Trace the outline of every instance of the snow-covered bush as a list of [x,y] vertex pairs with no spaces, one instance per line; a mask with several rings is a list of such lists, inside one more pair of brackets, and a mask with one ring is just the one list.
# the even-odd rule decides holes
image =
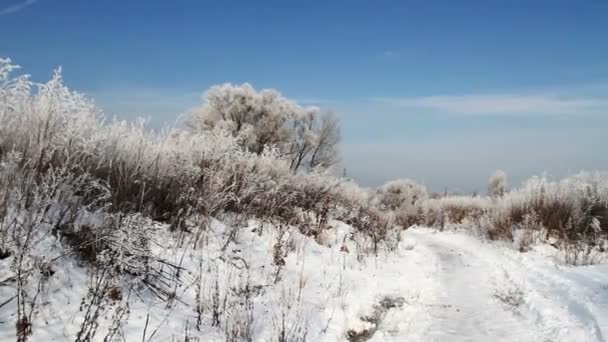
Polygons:
[[403,207],[410,207],[418,204],[428,198],[426,187],[410,179],[399,179],[388,182],[377,190],[376,195],[380,209],[388,211],[393,211]]
[[511,221],[516,225],[521,225],[527,220],[534,219],[539,227],[546,231],[546,235],[569,241],[591,240],[608,234],[608,172],[594,172],[592,173],[583,173],[557,181],[551,181],[544,177],[534,177],[527,181],[522,188],[511,192],[504,200],[503,204],[510,213]]
[[450,196],[433,199],[428,200],[424,205],[427,217],[430,222],[442,222],[442,224],[453,224],[472,223],[476,221],[491,205],[487,198],[474,196]]
[[533,177],[524,183],[522,187],[506,192],[506,181],[504,175],[499,172],[492,183],[491,197],[467,196],[448,196],[425,200],[419,207],[403,208],[397,212],[397,221],[404,227],[414,224],[423,224],[442,228],[448,225],[457,225],[465,227],[476,227],[493,240],[514,240],[520,231],[525,231],[528,237],[540,238],[570,252],[568,262],[580,264],[589,255],[594,255],[592,251],[603,250],[608,240],[608,172],[585,172],[557,181],[550,180],[546,177]]
[[508,184],[507,183],[507,176],[505,172],[501,170],[498,170],[489,178],[488,193],[491,197],[500,197],[504,196],[507,191]]
[[524,234],[529,237],[549,242],[564,251],[566,262],[573,264],[585,264],[595,262],[600,255],[604,255],[608,244],[608,173],[604,172],[582,173],[557,181],[553,181],[544,176],[531,178],[520,188],[510,192],[501,199],[494,203],[494,208],[487,214],[490,218],[487,227],[488,236],[493,239],[513,239]]

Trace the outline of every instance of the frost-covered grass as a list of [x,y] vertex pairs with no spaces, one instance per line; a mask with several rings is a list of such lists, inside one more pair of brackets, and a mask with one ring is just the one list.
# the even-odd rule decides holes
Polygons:
[[176,227],[180,225],[193,213],[214,216],[224,212],[229,212],[292,224],[309,222],[308,217],[312,215],[318,223],[318,228],[308,227],[312,234],[316,234],[322,223],[333,217],[355,220],[368,205],[367,194],[351,182],[332,176],[330,172],[320,170],[307,173],[294,173],[290,166],[290,160],[281,154],[279,150],[268,144],[261,153],[254,153],[242,148],[242,141],[227,131],[220,128],[198,132],[179,128],[169,128],[156,132],[146,129],[144,122],[106,121],[89,99],[68,89],[63,83],[59,72],[46,84],[32,83],[27,76],[11,76],[16,68],[8,60],[0,61],[0,134],[0,160],[12,159],[23,170],[34,170],[39,178],[52,169],[63,168],[75,174],[86,174],[101,183],[109,193],[108,210],[116,212],[137,212]]
[[584,264],[597,262],[600,255],[605,254],[608,243],[608,172],[583,172],[557,181],[542,177],[534,177],[525,182],[522,187],[505,192],[504,185],[492,186],[492,196],[477,196],[450,195],[428,198],[423,195],[417,195],[424,200],[411,204],[405,202],[394,211],[397,223],[404,227],[415,225],[431,226],[440,228],[453,227],[478,230],[482,235],[492,240],[504,240],[515,241],[523,252],[532,243],[537,240],[551,243],[568,252],[566,256],[569,262],[575,264]]

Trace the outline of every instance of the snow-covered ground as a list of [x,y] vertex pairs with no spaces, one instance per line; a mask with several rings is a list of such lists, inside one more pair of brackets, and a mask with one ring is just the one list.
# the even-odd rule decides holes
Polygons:
[[[366,242],[350,239],[352,228],[337,221],[329,233],[315,240],[290,230],[283,237],[275,227],[261,227],[253,223],[239,230],[234,241],[226,245],[229,228],[216,221],[198,248],[186,248],[187,244],[178,245],[179,238],[159,228],[154,252],[169,261],[184,266],[179,283],[172,284],[176,296],[168,302],[157,299],[148,291],[123,296],[122,301],[105,305],[95,340],[103,340],[117,308],[129,303],[122,325],[112,340],[141,341],[183,341],[186,334],[197,341],[225,341],[227,332],[247,329],[253,341],[273,341],[283,330],[288,340],[331,341],[603,341],[608,334],[608,265],[573,267],[564,265],[551,246],[536,246],[530,252],[520,253],[507,244],[486,242],[464,232],[441,232],[426,228],[413,228],[401,233],[401,241],[394,251],[383,250],[376,256],[361,253]],[[39,306],[34,316],[32,341],[72,341],[80,328],[84,312],[81,305],[91,279],[87,274],[87,269],[70,258],[54,265],[54,273],[44,285]],[[0,341],[14,341],[15,308],[13,302],[0,308]],[[8,283],[0,286],[0,303],[14,295],[14,288]],[[213,323],[214,302],[219,313],[219,323]],[[282,241],[281,256],[277,259],[277,241]],[[0,266],[8,268],[8,258]],[[198,322],[197,308],[202,313]]]
[[[550,247],[540,246],[531,252],[521,253],[507,246],[484,242],[462,233],[442,232],[420,228],[407,231],[405,235],[405,244],[413,247],[410,253],[422,255],[426,263],[407,266],[421,269],[431,279],[433,296],[428,303],[420,303],[421,316],[427,318],[426,327],[413,336],[406,330],[400,330],[395,340],[443,341],[604,341],[608,330],[608,269],[605,265],[581,267],[571,267],[562,265],[556,253]],[[401,320],[401,314],[397,310],[390,321],[397,322]],[[418,291],[422,291],[421,284],[415,280],[410,284]],[[393,339],[390,335],[377,336],[379,341]]]

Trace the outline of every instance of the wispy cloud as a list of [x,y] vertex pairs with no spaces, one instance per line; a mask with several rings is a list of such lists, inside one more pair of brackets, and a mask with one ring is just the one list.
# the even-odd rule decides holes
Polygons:
[[402,98],[388,97],[373,98],[373,100],[390,104],[397,106],[415,109],[423,109],[446,113],[479,115],[488,114],[584,114],[602,111],[608,112],[608,99],[597,97],[570,97],[551,95],[493,94],[488,95],[473,95],[451,96],[446,95]]
[[334,100],[322,98],[312,97],[303,97],[299,98],[295,98],[295,100],[298,104],[307,106],[310,105],[314,105],[318,106],[330,104],[336,101],[334,101]]
[[27,7],[37,2],[37,0],[25,0],[9,6],[8,7],[0,8],[0,16],[6,15],[18,12]]
[[387,57],[395,57],[399,56],[399,53],[396,52],[392,50],[385,50],[383,53],[384,56]]
[[183,115],[202,103],[201,95],[202,91],[190,89],[164,88],[126,87],[117,87],[110,89],[99,89],[88,93],[95,101],[108,117],[117,117],[123,119],[133,119],[137,117],[149,118],[152,125],[161,127],[163,123],[172,123],[180,119]]
[[382,52],[380,55],[381,58],[386,59],[397,59],[400,57],[400,53],[397,51],[388,49],[383,51]]

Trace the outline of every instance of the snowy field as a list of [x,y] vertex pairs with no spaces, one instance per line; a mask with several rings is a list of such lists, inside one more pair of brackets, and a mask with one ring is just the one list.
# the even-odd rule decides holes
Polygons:
[[[287,341],[303,339],[314,341],[604,341],[608,330],[608,267],[604,265],[573,267],[564,265],[555,250],[548,245],[534,246],[531,252],[521,253],[506,244],[485,242],[464,232],[442,232],[427,228],[414,228],[404,231],[396,250],[374,256],[357,253],[365,242],[350,239],[351,227],[336,222],[319,243],[292,230],[283,237],[288,250],[282,252],[284,262],[277,262],[275,243],[278,231],[272,227],[259,227],[253,222],[238,231],[236,238],[224,249],[228,228],[216,221],[205,237],[205,246],[201,248],[185,248],[177,245],[179,237],[168,235],[165,229],[158,229],[155,253],[184,268],[177,283],[166,285],[175,289],[175,298],[163,302],[148,291],[134,292],[115,302],[107,302],[102,308],[95,340],[103,341],[119,308],[127,308],[117,333],[108,340],[145,341],[224,341],[229,332],[247,330],[246,334],[254,341],[268,341],[282,331]],[[91,279],[86,269],[68,258],[54,266],[54,272],[40,293],[42,299],[33,321],[32,341],[60,341],[73,340],[83,321],[86,310],[83,305]],[[11,302],[0,309],[0,341],[14,341],[14,308]],[[0,298],[9,298],[15,291],[9,284],[1,284]],[[210,312],[218,311],[217,323]]]

